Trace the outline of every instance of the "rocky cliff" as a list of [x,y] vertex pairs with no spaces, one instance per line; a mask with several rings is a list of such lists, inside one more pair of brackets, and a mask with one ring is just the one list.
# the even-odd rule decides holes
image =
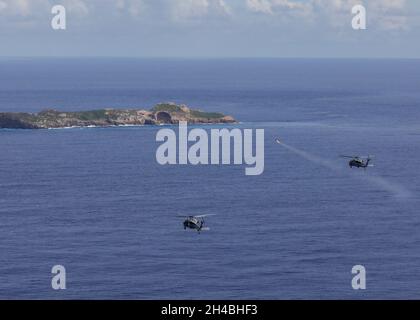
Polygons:
[[232,123],[236,122],[234,118],[220,113],[207,112],[191,109],[184,105],[179,105],[171,103],[164,103],[157,105],[150,110],[134,109],[102,109],[89,111],[71,112],[66,112],[54,110],[45,110],[38,113],[0,113],[0,128],[23,129],[42,129],[55,128],[96,126],[101,127],[112,126],[135,125],[176,124],[180,121],[186,121],[189,123]]

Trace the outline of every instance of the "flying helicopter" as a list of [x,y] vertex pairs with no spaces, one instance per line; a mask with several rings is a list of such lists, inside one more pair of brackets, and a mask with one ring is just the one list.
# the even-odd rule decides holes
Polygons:
[[370,163],[373,157],[374,156],[351,156],[341,155],[340,157],[344,158],[348,158],[352,160],[349,161],[349,167],[351,168],[355,167],[358,168],[362,168],[366,169],[368,167],[372,167],[374,166]]
[[203,226],[205,225],[204,217],[216,215],[214,214],[205,214],[207,215],[187,216],[179,216],[177,217],[182,217],[187,219],[183,222],[184,230],[188,229],[187,228],[195,230],[199,233],[202,231],[206,231],[211,230],[208,228]]

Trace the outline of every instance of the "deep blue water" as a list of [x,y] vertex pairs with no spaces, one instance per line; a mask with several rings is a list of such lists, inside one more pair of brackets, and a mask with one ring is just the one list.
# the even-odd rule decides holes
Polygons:
[[[79,110],[108,107],[149,107],[158,102],[171,101],[230,114],[241,121],[240,128],[265,128],[265,172],[259,177],[244,176],[244,166],[160,166],[155,161],[157,127],[96,128],[56,130],[0,130],[0,298],[109,298],[170,299],[209,298],[213,299],[370,298],[420,298],[420,182],[420,60],[237,60],[1,59],[0,64],[0,111],[38,111],[44,108]],[[179,214],[210,214],[218,214],[206,220],[212,230],[199,234],[183,230]],[[366,171],[350,170],[339,154],[375,154],[375,166]],[[367,291],[354,291],[351,287],[351,267],[358,263],[367,268]],[[51,290],[51,266],[63,264],[67,271],[67,290]],[[334,170],[318,161],[304,158],[272,142],[277,135],[293,147],[324,159],[338,168]]]

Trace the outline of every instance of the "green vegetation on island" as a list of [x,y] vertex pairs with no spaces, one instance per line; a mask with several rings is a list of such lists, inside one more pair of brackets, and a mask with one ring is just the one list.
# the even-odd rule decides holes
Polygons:
[[149,110],[139,109],[104,109],[85,111],[67,112],[50,109],[44,110],[38,113],[18,113],[10,112],[0,113],[0,128],[21,129],[40,129],[55,128],[96,126],[100,127],[113,126],[136,125],[176,124],[180,121],[186,121],[190,123],[235,123],[235,119],[230,116],[215,112],[207,112],[191,109],[185,105],[179,105],[172,103],[160,103]]

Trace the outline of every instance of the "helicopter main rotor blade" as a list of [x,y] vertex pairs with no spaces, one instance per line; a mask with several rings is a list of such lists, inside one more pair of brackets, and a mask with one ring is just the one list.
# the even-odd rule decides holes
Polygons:
[[213,216],[217,214],[205,214],[203,215],[198,215],[193,217],[197,218],[201,218],[209,216]]
[[362,158],[371,159],[375,157],[374,155],[362,156],[358,156],[360,155],[356,156],[340,155],[340,157],[345,158],[351,158],[353,159],[360,158],[358,159]]

